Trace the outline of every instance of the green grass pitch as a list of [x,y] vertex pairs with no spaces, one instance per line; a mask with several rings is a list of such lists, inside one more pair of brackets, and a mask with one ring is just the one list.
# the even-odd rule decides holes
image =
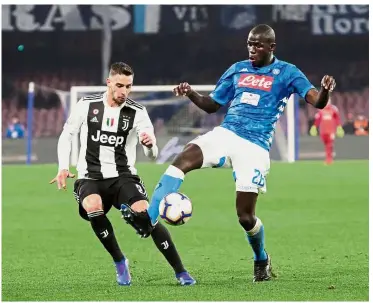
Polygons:
[[[113,208],[109,214],[122,250],[129,259],[133,278],[131,287],[120,287],[116,285],[114,267],[112,261],[92,232],[89,224],[79,218],[70,180],[67,192],[58,192],[55,186],[47,183],[56,175],[55,165],[33,166],[3,166],[2,227],[2,300],[9,301],[209,301],[333,301],[368,300],[368,161],[353,161],[349,162],[337,162],[328,168],[320,162],[301,162],[293,164],[273,163],[268,178],[268,193],[260,197],[257,208],[257,214],[264,223],[267,249],[272,256],[274,270],[279,277],[271,282],[255,284],[251,282],[253,269],[252,252],[238,223],[235,212],[235,189],[230,169],[213,169],[191,172],[180,189],[192,199],[194,207],[193,217],[185,226],[169,227],[186,267],[196,279],[198,284],[191,287],[181,287],[177,285],[173,272],[154,245],[151,239],[140,239],[130,227],[123,222],[118,211]],[[166,167],[153,164],[139,164],[138,169],[150,193]]]

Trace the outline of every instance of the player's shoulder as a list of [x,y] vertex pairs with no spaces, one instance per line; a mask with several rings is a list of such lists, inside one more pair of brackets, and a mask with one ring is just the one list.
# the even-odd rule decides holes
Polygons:
[[93,94],[85,96],[80,99],[81,102],[91,103],[92,102],[99,102],[101,101],[102,103],[104,96],[104,92],[101,93]]
[[222,78],[227,78],[237,73],[244,72],[249,72],[251,68],[252,67],[248,64],[249,62],[248,60],[244,60],[242,61],[234,62],[234,63],[229,66],[229,67],[222,76]]
[[288,71],[293,71],[298,69],[298,67],[296,65],[286,61],[277,59],[276,62],[276,68],[278,68],[285,69],[283,70],[290,72]]
[[250,62],[249,60],[241,60],[243,61],[238,61],[232,64],[230,68],[231,69],[237,72],[241,71],[239,70],[249,71],[247,70],[251,67]]
[[104,93],[101,93],[97,94],[93,94],[85,96],[79,99],[76,105],[78,111],[85,112],[87,112],[92,102],[103,102],[103,99]]
[[126,101],[125,105],[128,107],[129,107],[136,110],[136,111],[140,111],[142,112],[146,110],[145,106],[142,105],[130,98],[127,98]]
[[275,66],[275,70],[276,68],[280,74],[281,71],[281,74],[285,77],[291,77],[289,78],[300,76],[298,75],[302,75],[302,72],[296,65],[286,61],[277,59]]

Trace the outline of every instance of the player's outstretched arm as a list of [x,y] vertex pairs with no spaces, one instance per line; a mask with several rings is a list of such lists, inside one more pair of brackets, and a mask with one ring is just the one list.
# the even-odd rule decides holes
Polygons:
[[195,105],[203,110],[208,113],[214,113],[218,111],[221,106],[221,105],[217,103],[209,96],[205,96],[200,94],[192,89],[190,85],[186,82],[182,83],[181,83],[176,87],[175,87],[173,91],[176,96],[187,96]]
[[308,91],[305,98],[307,102],[314,106],[316,108],[317,108],[321,109],[325,107],[328,102],[330,95],[330,94],[334,89],[336,85],[335,79],[332,76],[326,75],[322,78],[321,84],[321,88],[319,91],[313,88]]
[[49,184],[57,183],[57,187],[60,191],[61,188],[66,189],[66,178],[74,178],[76,174],[72,174],[69,170],[70,157],[72,137],[73,134],[69,132],[68,127],[65,127],[61,134],[59,138],[57,150],[58,150],[58,156],[59,168],[56,177],[51,180]]
[[74,178],[76,174],[73,174],[69,171],[71,147],[73,135],[78,133],[80,129],[83,122],[83,117],[85,113],[87,107],[85,103],[80,100],[77,104],[76,108],[70,115],[64,126],[63,130],[59,138],[57,147],[58,161],[59,166],[57,175],[49,182],[50,184],[57,183],[58,189],[66,189],[66,178]]

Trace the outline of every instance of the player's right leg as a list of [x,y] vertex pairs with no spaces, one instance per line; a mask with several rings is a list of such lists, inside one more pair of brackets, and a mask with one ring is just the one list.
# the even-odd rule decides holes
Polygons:
[[131,285],[131,278],[128,266],[128,261],[123,254],[116,239],[112,225],[106,215],[106,213],[110,207],[106,210],[101,197],[104,190],[106,180],[102,180],[98,181],[94,180],[88,180],[80,179],[75,182],[74,191],[75,196],[79,204],[79,212],[82,218],[90,221],[92,229],[102,244],[113,259],[116,268],[117,276],[117,283],[120,285]]
[[161,201],[167,194],[178,191],[184,179],[185,174],[193,170],[206,167],[219,166],[223,166],[227,157],[222,156],[225,155],[225,146],[222,141],[221,135],[222,131],[222,127],[216,127],[211,131],[191,141],[179,155],[174,159],[173,163],[169,166],[157,185],[153,193],[148,211],[152,224],[156,224],[159,214],[159,205]]

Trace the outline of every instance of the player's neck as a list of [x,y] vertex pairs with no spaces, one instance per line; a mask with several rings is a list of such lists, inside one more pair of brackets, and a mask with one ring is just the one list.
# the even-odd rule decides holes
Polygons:
[[119,107],[119,106],[112,98],[108,96],[107,99],[107,105],[110,107]]
[[119,107],[119,105],[115,102],[112,100],[108,100],[107,104],[108,104],[109,107]]
[[266,60],[262,61],[262,63],[263,64],[259,65],[254,66],[254,67],[259,69],[267,66],[272,64],[275,60],[275,58],[273,54],[271,54]]
[[268,61],[267,59],[263,66],[267,66],[273,63],[275,59],[273,54],[271,54],[268,59]]

